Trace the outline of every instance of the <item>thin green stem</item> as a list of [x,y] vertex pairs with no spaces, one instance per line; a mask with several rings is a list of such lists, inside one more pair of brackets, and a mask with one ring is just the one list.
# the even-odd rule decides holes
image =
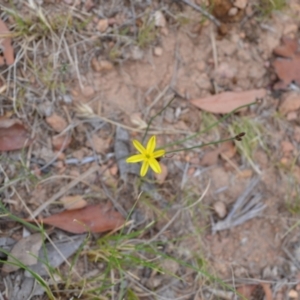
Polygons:
[[236,139],[236,135],[235,137],[227,138],[229,139],[224,139],[216,141],[215,141],[208,143],[197,145],[192,147],[176,149],[176,150],[167,151],[165,154],[173,153],[183,151],[189,150],[197,148],[201,148],[206,146],[213,145],[229,141],[231,141]]
[[174,101],[175,97],[175,95],[159,112],[152,117],[151,117],[146,129],[146,130],[143,136],[142,140],[142,144],[144,144],[145,139],[150,128],[150,126],[155,118],[159,115]]
[[[188,137],[178,141],[164,145],[165,146],[160,147],[157,149],[155,150],[163,149],[179,144],[181,144],[201,134],[205,133],[214,127],[228,118],[233,114],[239,110],[243,108],[249,107],[252,105],[256,104],[257,103],[256,101],[249,104],[241,106],[235,109],[229,113],[225,115],[219,120],[215,122],[209,126],[205,129],[194,134]],[[192,149],[193,147],[191,148],[185,148],[188,149]],[[176,149],[175,153],[177,151]],[[169,153],[168,151],[167,153]]]

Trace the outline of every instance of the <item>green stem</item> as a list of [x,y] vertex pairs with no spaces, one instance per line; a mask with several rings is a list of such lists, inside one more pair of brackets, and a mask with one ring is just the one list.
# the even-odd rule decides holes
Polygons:
[[146,129],[146,130],[143,136],[142,140],[142,144],[144,144],[145,139],[150,128],[150,124],[151,125],[153,120],[159,115],[172,103],[175,98],[175,95],[167,104],[167,105],[162,108],[159,112],[152,117],[151,117]]
[[[163,149],[179,144],[181,144],[201,134],[205,133],[214,127],[228,118],[233,114],[239,110],[243,108],[249,107],[252,105],[256,104],[257,103],[256,101],[242,106],[241,106],[235,109],[229,113],[225,115],[219,120],[215,122],[209,126],[205,129],[194,134],[188,137],[178,141],[171,143],[167,144],[156,149],[156,150]],[[191,150],[193,148],[192,146]],[[191,148],[186,148],[189,149]]]
[[208,143],[197,145],[192,147],[184,148],[168,151],[164,154],[166,154],[173,153],[183,151],[189,150],[197,148],[201,148],[206,146],[213,145],[229,141],[235,140],[236,139],[236,135],[235,137],[233,137],[226,139],[215,141]]

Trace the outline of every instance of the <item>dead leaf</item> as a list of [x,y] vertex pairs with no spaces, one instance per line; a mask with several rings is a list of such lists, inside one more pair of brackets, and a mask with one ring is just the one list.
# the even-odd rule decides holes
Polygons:
[[162,12],[160,11],[156,11],[154,15],[155,22],[155,26],[158,27],[166,27],[166,20]]
[[[292,112],[299,109],[300,107],[300,94],[295,92],[289,92],[285,97],[283,101],[279,107],[279,112],[284,115],[286,115],[290,112]],[[300,65],[299,66],[300,68]]]
[[15,259],[16,259],[25,265],[29,266],[37,263],[38,254],[43,242],[43,237],[40,233],[36,233],[29,236],[18,241],[13,247],[7,260],[7,263],[3,265],[2,270],[4,272],[9,273],[20,269],[20,266],[16,265],[9,264],[9,262],[19,264]]
[[219,149],[221,157],[224,159],[229,159],[233,158],[236,153],[237,150],[234,143],[231,141],[227,141],[222,143]]
[[8,151],[21,149],[24,147],[28,146],[33,140],[31,139],[29,134],[22,123],[19,120],[15,119],[9,119],[1,116],[0,121],[0,151]]
[[102,33],[106,31],[108,27],[109,26],[108,19],[100,19],[98,22],[97,26],[96,24],[96,29],[100,32]]
[[244,169],[246,170],[241,170],[238,174],[239,177],[242,178],[248,178],[252,177],[253,173],[252,169]]
[[[0,48],[2,48],[4,59],[6,64],[8,65],[12,65],[14,62],[14,52],[13,48],[11,44],[11,38],[9,37],[10,33],[10,32],[5,23],[0,19],[0,36],[3,36],[3,38],[0,38]],[[0,65],[3,65],[3,61],[4,60],[0,61]],[[1,56],[0,56],[1,59],[3,57]]]
[[163,184],[166,179],[166,178],[168,174],[168,169],[166,165],[160,162],[159,165],[160,163],[161,169],[161,173],[154,173],[154,175],[156,179],[158,184]]
[[139,113],[135,112],[137,113],[133,113],[130,115],[130,119],[131,123],[137,126],[139,127],[137,128],[143,129],[147,128],[147,124],[142,118],[142,117],[141,113]]
[[52,145],[54,150],[59,151],[63,151],[68,148],[72,140],[71,136],[67,135],[56,135],[52,137]]
[[57,132],[61,132],[67,127],[67,123],[64,118],[63,118],[55,113],[50,116],[46,118],[46,121],[51,128]]
[[83,199],[81,195],[75,195],[73,196],[66,196],[60,199],[60,201],[64,206],[66,210],[69,210],[80,209],[87,206],[87,204],[86,200]]
[[265,295],[265,299],[268,300],[273,300],[272,291],[270,287],[270,285],[271,284],[262,282],[261,285],[263,288]]
[[253,90],[238,92],[225,92],[203,98],[190,100],[190,102],[197,107],[208,112],[220,114],[229,113],[235,109],[241,106],[249,104],[266,96],[266,89],[256,89],[258,90]]
[[244,284],[246,285],[243,285],[237,288],[236,291],[241,295],[247,299],[251,299],[252,294],[255,290],[257,287],[257,285],[250,285]]
[[92,69],[96,72],[104,72],[111,71],[113,68],[114,67],[112,63],[106,60],[103,60],[99,61],[95,56],[91,61],[91,65]]
[[209,166],[214,165],[217,163],[219,155],[224,159],[229,159],[233,158],[236,153],[237,150],[233,142],[229,141],[222,143],[220,147],[216,149],[206,152],[203,156],[200,162],[201,165],[204,166]]
[[[40,221],[45,224],[54,226],[69,232],[74,233],[82,233],[90,231],[90,232],[97,233],[104,232],[116,229],[122,226],[125,222],[125,220],[120,213],[113,210],[110,205],[97,204],[93,205],[87,206],[81,209],[64,211],[60,213],[41,220]],[[34,220],[26,220],[32,222]]]
[[292,39],[285,37],[282,40],[282,45],[281,45],[274,49],[273,53],[281,57],[274,59],[273,66],[277,75],[280,80],[274,85],[274,89],[287,89],[289,84],[294,82],[300,86],[300,54],[297,50],[298,46],[298,43],[296,39]]
[[117,164],[113,164],[112,167],[109,168],[109,171],[112,176],[116,176],[118,172],[118,168]]
[[[39,259],[35,265],[30,266],[30,268],[33,272],[38,274],[41,276],[49,276],[49,271],[47,266],[51,266],[53,268],[59,267],[62,263],[77,251],[83,242],[86,237],[85,233],[84,235],[79,235],[67,238],[63,240],[55,241],[54,245],[50,243],[45,243],[45,247],[41,248],[38,255]],[[32,276],[31,272],[25,271],[24,275],[31,278]],[[46,267],[45,262],[48,262]]]
[[93,8],[95,7],[95,4],[93,0],[86,0],[84,6],[87,12],[88,12]]

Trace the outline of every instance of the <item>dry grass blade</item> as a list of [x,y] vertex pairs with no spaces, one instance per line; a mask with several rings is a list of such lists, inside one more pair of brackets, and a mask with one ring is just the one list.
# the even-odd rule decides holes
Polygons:
[[215,232],[231,228],[241,224],[257,216],[264,210],[266,206],[260,202],[262,198],[261,194],[257,193],[253,195],[253,191],[256,186],[259,182],[259,178],[253,178],[250,183],[244,192],[237,200],[234,205],[232,209],[229,213],[224,220],[218,221],[217,223],[213,223],[212,228],[212,232],[215,233]]

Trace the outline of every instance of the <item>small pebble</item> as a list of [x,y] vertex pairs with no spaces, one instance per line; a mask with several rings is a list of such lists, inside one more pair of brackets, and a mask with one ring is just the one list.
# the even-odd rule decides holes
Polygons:
[[163,49],[160,47],[155,47],[154,50],[154,55],[157,56],[161,56],[163,53]]
[[214,209],[219,218],[223,219],[226,215],[227,214],[227,210],[225,204],[223,202],[219,201],[218,201],[214,203],[213,206]]

